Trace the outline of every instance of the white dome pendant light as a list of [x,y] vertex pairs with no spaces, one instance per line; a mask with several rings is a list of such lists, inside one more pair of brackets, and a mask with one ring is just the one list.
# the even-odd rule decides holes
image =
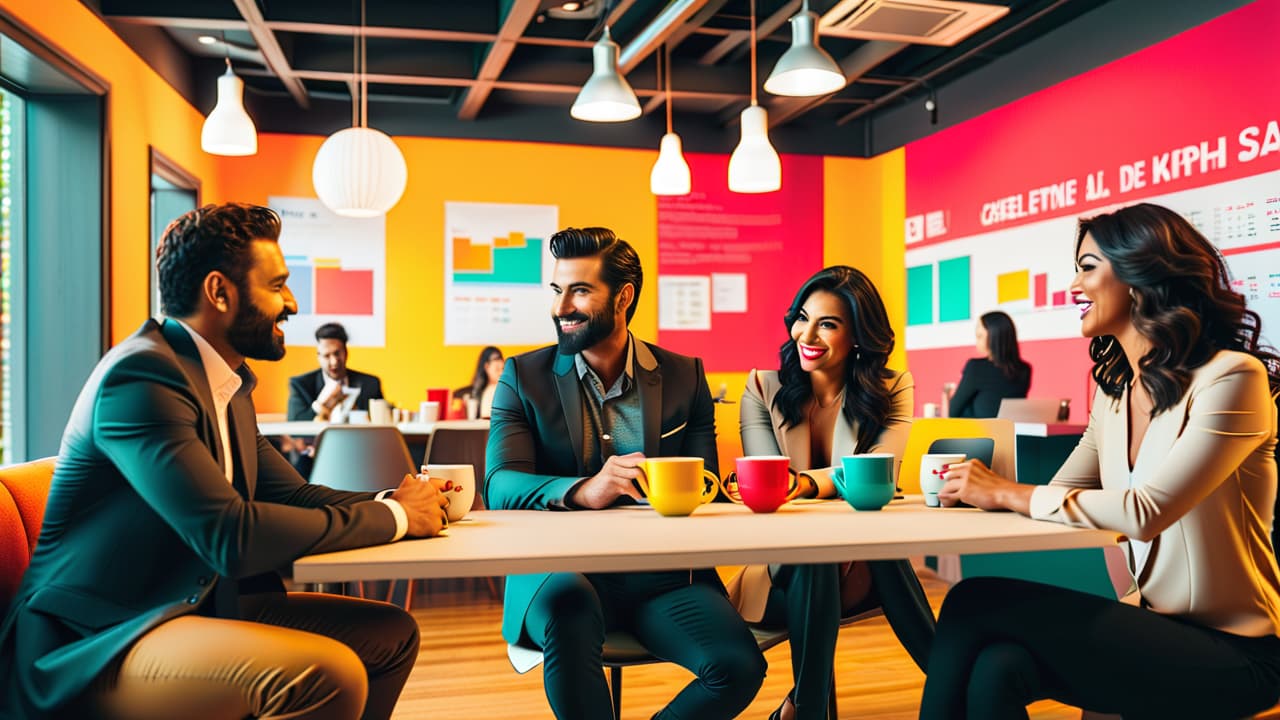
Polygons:
[[227,70],[217,81],[217,103],[202,125],[201,148],[206,153],[225,156],[247,156],[257,154],[256,127],[244,108],[243,99],[244,82],[232,72],[229,56],[226,62]]
[[358,76],[353,84],[356,89],[353,98],[353,127],[339,131],[327,138],[318,151],[313,164],[313,185],[318,197],[329,209],[341,216],[361,218],[377,217],[389,211],[403,195],[407,182],[407,166],[402,152],[388,135],[367,125],[367,50],[364,30],[365,8],[362,0],[359,39],[359,61]]
[[783,54],[764,84],[764,90],[776,95],[806,97],[827,95],[841,90],[847,83],[845,76],[833,58],[818,45],[817,24],[818,16],[809,9],[808,0],[804,0],[801,11],[790,18],[792,41],[790,48]]
[[621,122],[631,120],[641,116],[641,109],[633,90],[618,70],[619,46],[612,40],[609,27],[605,26],[602,37],[593,47],[593,72],[582,88],[570,110],[571,118],[592,122]]
[[670,83],[670,47],[664,45],[664,58],[667,131],[661,141],[659,155],[651,171],[650,183],[651,191],[654,195],[661,195],[675,196],[688,194],[691,190],[691,170],[683,156],[681,138],[672,131],[672,107]]
[[740,120],[741,128],[741,139],[731,156],[728,169],[728,186],[731,191],[742,193],[766,193],[781,189],[781,166],[780,157],[769,141],[767,111],[757,103],[756,46],[756,31],[755,0],[750,0],[751,30],[751,105],[743,110]]

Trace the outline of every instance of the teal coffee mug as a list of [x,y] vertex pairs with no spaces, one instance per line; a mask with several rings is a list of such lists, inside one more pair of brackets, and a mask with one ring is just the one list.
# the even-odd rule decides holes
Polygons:
[[844,456],[841,460],[841,466],[832,473],[833,482],[843,498],[855,509],[865,511],[878,510],[893,499],[895,489],[893,471],[896,458],[893,453],[872,453]]

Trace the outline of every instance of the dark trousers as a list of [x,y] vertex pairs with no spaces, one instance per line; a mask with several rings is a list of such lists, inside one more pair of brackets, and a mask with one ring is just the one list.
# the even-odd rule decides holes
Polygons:
[[1205,720],[1247,717],[1275,704],[1280,694],[1280,637],[1246,638],[1164,616],[1150,610],[1059,587],[1005,578],[972,578],[951,589],[941,610],[920,712],[921,719],[966,718],[977,720],[1026,719],[1026,704],[1045,697],[1096,712],[1119,714],[1130,720],[1139,718]]
[[735,717],[751,702],[763,681],[767,665],[749,629],[720,589],[703,583],[690,583],[690,572],[595,574],[559,573],[551,575],[532,600],[525,619],[525,633],[544,653],[544,688],[554,715],[561,720],[612,718],[611,700],[602,669],[602,648],[606,632],[617,629],[631,633],[652,655],[690,670],[696,677],[656,717],[665,719],[710,720]]
[[778,567],[771,575],[772,585],[762,624],[768,627],[786,626],[789,630],[794,684],[792,697],[798,720],[825,718],[833,677],[834,654],[842,613],[855,613],[881,605],[889,623],[904,647],[923,670],[934,636],[934,617],[914,571],[908,561],[873,561],[869,563],[873,596],[857,608],[841,608],[839,565],[803,565]]

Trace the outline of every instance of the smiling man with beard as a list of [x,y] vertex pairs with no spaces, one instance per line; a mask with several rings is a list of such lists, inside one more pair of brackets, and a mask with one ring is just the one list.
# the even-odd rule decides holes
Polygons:
[[[486,505],[494,509],[595,510],[635,501],[641,496],[633,483],[644,456],[691,456],[703,458],[706,469],[717,472],[714,411],[702,363],[635,339],[626,328],[635,311],[644,276],[635,249],[605,228],[568,228],[549,239],[556,261],[551,286],[554,296],[551,313],[559,344],[508,359],[494,397],[487,455]],[[766,664],[749,629],[731,604],[713,568],[642,573],[557,573],[508,577],[502,631],[507,642],[539,647],[544,653],[544,688],[553,712],[560,719],[613,717],[611,698],[601,670],[603,640],[608,630],[628,630],[655,656],[684,666],[696,676],[656,718],[733,718],[751,702],[763,679]]]
[[316,719],[388,718],[418,654],[418,630],[412,617],[392,605],[316,594],[286,593],[276,571],[300,556],[438,534],[447,502],[434,483],[409,476],[383,479],[399,487],[384,498],[308,485],[258,432],[251,394],[256,381],[244,359],[277,360],[286,352],[281,324],[297,310],[279,245],[280,218],[268,208],[230,203],[193,210],[171,223],[156,254],[165,320],[149,322],[101,359],[75,404],[60,449],[37,549],[0,631],[0,717],[204,718],[286,717]]

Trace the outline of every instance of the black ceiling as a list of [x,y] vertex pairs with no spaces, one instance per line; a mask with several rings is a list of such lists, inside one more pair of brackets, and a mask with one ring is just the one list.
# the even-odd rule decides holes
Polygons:
[[[611,0],[600,18],[560,19],[546,9],[563,3],[546,0],[366,0],[366,18],[369,124],[394,135],[520,139],[655,148],[665,120],[656,62],[663,40],[671,47],[674,122],[688,149],[724,152],[737,142],[737,116],[750,100],[749,0]],[[227,54],[246,84],[247,107],[261,132],[328,134],[352,123],[353,38],[359,26],[359,0],[83,0],[200,109],[213,107],[215,82]],[[760,103],[769,109],[774,143],[783,151],[845,155],[869,155],[868,123],[908,103],[913,103],[1111,0],[986,0],[1010,8],[1007,15],[952,48],[823,36],[820,43],[838,62],[862,60],[868,69],[840,92],[823,99],[773,97],[760,90]],[[627,76],[646,112],[640,120],[615,125],[577,122],[567,112],[591,68],[591,47],[605,18],[611,20],[613,38],[636,57]],[[801,0],[758,0],[760,82],[791,41],[786,19],[797,11]],[[667,8],[684,2],[689,10],[654,42],[633,43]],[[811,0],[812,10],[823,15],[838,0]]]

